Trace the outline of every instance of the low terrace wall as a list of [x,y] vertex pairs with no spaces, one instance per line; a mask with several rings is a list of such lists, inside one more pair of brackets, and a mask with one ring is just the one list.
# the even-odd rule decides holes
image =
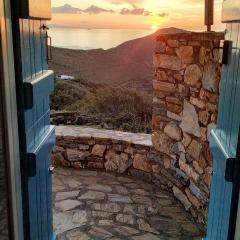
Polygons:
[[167,180],[167,184],[173,193],[182,203],[186,210],[190,211],[195,218],[200,222],[206,224],[208,203],[212,168],[212,158],[209,147],[208,138],[209,133],[216,123],[218,106],[220,74],[221,67],[219,63],[219,52],[220,40],[225,38],[223,33],[199,33],[188,32],[184,33],[159,35],[157,39],[156,49],[154,55],[155,78],[153,82],[154,93],[153,108],[153,145],[159,152],[169,159],[167,168],[168,174],[174,175],[177,171],[184,181],[178,181],[178,185],[172,183],[171,181]]
[[158,154],[152,146],[151,135],[145,134],[138,134],[107,130],[101,130],[92,128],[71,126],[57,126],[56,129],[57,142],[53,152],[53,162],[55,166],[59,165],[68,167],[83,168],[103,169],[107,171],[115,171],[119,173],[129,173],[133,175],[137,174],[136,170],[140,170],[147,174],[153,172],[158,171],[159,167],[156,160],[157,160]]

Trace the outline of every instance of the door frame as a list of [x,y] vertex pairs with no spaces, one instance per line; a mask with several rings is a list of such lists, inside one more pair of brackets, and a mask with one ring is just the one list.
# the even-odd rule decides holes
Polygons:
[[0,0],[0,55],[1,59],[0,64],[2,85],[3,87],[2,91],[4,119],[3,124],[4,125],[5,151],[7,161],[8,189],[9,194],[10,226],[11,239],[18,240],[23,240],[23,225],[22,202],[20,159],[19,148],[17,113],[16,88],[15,81],[14,58],[13,50],[12,29],[11,17],[10,0]]

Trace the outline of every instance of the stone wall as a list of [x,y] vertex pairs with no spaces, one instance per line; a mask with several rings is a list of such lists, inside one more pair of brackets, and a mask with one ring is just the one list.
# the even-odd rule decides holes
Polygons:
[[176,184],[166,177],[165,181],[162,185],[167,186],[170,191],[181,201],[187,211],[190,211],[195,218],[201,223],[206,224],[208,203],[212,166],[212,159],[208,142],[208,134],[216,122],[218,104],[220,75],[219,52],[217,48],[224,37],[223,33],[183,33],[158,36],[154,58],[155,78],[153,81],[154,94],[153,107],[153,145],[162,155],[164,153],[163,162],[169,159],[165,169],[169,175],[177,174],[182,179]]
[[81,168],[104,169],[104,170],[113,172],[134,174],[134,170],[141,170],[146,173],[152,173],[153,169],[157,168],[157,164],[154,160],[156,159],[158,154],[152,146],[151,135],[145,134],[138,134],[107,130],[103,130],[83,127],[63,126],[58,126],[56,129],[57,142],[53,152],[53,164],[56,166],[60,165],[68,167]]

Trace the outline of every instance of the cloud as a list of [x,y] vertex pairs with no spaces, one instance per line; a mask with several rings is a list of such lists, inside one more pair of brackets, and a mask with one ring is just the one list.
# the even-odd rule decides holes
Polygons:
[[58,7],[53,7],[52,9],[52,13],[58,13],[75,14],[87,13],[90,14],[97,14],[105,12],[114,13],[114,11],[113,10],[109,10],[101,8],[97,6],[93,5],[84,10],[77,8],[70,6],[72,5],[66,4],[65,5]]
[[98,14],[104,12],[114,13],[114,11],[112,10],[108,10],[98,7],[94,5],[93,5],[89,7],[83,11],[83,12],[91,14]]
[[169,14],[164,12],[163,13],[159,13],[158,16],[163,18],[168,17]]
[[67,4],[64,5],[59,7],[52,7],[52,13],[65,13],[74,14],[81,13],[81,9],[72,7],[71,5]]
[[143,8],[135,8],[133,9],[123,8],[120,13],[120,14],[125,15],[140,15],[147,16],[151,15],[151,12],[146,10]]
[[130,4],[133,8],[138,8],[139,4],[140,4],[144,1],[142,0],[109,0],[109,2],[112,2],[110,3],[118,5],[126,3]]

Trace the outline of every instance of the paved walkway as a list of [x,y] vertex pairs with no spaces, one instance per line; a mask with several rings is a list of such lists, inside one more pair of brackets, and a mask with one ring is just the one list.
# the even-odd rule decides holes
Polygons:
[[104,239],[121,240],[154,240],[181,239],[185,240],[190,239],[199,239],[194,237],[202,235],[198,228],[184,210],[182,206],[175,201],[172,197],[158,189],[154,186],[132,177],[118,175],[109,173],[83,170],[64,169],[58,168],[53,175],[54,219],[54,228],[59,237],[59,240],[99,240]]

